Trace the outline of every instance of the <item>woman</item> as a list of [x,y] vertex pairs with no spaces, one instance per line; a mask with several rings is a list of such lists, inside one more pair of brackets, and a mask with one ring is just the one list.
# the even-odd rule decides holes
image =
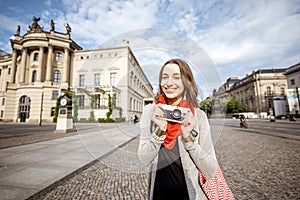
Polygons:
[[[145,106],[140,121],[140,141],[138,150],[140,159],[147,165],[151,164],[150,182],[149,189],[149,199],[178,199],[182,200],[187,199],[207,199],[199,184],[199,179],[198,175],[200,170],[204,175],[206,180],[214,177],[218,166],[211,138],[209,123],[205,113],[201,110],[197,108],[197,98],[198,90],[191,70],[187,63],[180,59],[173,59],[166,62],[161,69],[159,76],[159,95],[158,100],[155,105],[153,104]],[[176,106],[184,108],[183,110],[188,110],[178,122],[170,121],[165,113],[171,110],[168,106]]]

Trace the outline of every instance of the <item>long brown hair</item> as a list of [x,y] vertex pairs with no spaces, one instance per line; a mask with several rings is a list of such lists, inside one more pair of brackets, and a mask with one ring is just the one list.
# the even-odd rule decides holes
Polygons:
[[198,88],[195,81],[191,70],[188,64],[184,61],[180,59],[172,59],[168,61],[167,61],[162,67],[159,74],[159,88],[158,95],[163,95],[165,98],[166,102],[169,102],[166,100],[168,100],[164,93],[163,92],[161,86],[162,73],[164,68],[167,64],[177,64],[179,67],[183,84],[184,86],[184,90],[182,98],[184,98],[184,95],[186,95],[186,99],[196,107],[198,107],[197,97],[198,93]]

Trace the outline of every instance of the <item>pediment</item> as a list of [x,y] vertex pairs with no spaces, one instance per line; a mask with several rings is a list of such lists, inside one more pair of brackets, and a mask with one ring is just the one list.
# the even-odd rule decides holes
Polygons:
[[96,72],[102,72],[104,70],[100,68],[95,68],[91,71]]
[[82,69],[77,70],[77,72],[87,72],[89,70],[85,69],[81,68]]
[[112,66],[107,69],[110,71],[115,70],[119,70],[119,68],[115,66]]

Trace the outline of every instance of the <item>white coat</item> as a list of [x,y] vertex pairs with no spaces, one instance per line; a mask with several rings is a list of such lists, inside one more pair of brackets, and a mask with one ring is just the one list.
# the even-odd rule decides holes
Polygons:
[[[207,199],[201,188],[199,184],[199,170],[203,173],[207,180],[208,179],[213,178],[217,170],[218,165],[213,144],[212,142],[210,128],[206,113],[198,108],[194,110],[197,117],[198,124],[196,129],[199,133],[194,142],[185,143],[182,139],[181,135],[178,136],[178,143],[180,155],[185,177],[186,182],[190,199],[196,200]],[[153,112],[154,104],[149,104],[144,107],[143,113],[140,120],[140,140],[139,144],[138,153],[140,159],[146,166],[150,166],[150,171],[149,194],[149,199],[153,200],[152,199],[157,165],[158,157],[158,153],[162,143],[155,140],[152,135],[150,131],[150,127],[151,117]]]

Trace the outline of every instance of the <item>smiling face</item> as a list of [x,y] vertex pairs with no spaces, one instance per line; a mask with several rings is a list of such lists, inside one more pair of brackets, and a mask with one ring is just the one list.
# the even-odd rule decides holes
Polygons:
[[170,63],[166,65],[165,65],[162,72],[161,77],[161,81],[160,86],[162,91],[168,99],[168,104],[171,105],[176,105],[180,102],[182,98],[182,94],[184,90],[184,87],[179,66],[176,64]]

